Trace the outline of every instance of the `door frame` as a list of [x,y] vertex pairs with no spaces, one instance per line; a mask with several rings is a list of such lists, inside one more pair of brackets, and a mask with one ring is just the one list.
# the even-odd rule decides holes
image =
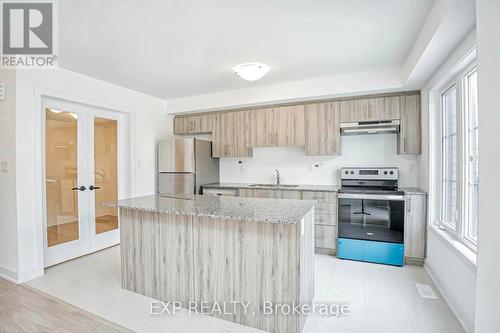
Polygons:
[[[38,146],[35,141],[34,152],[35,163],[40,167],[34,170],[36,176],[33,195],[36,206],[35,216],[40,216],[40,220],[36,224],[35,246],[37,251],[37,266],[31,274],[34,277],[44,275],[44,270],[46,266],[46,260],[47,238],[46,231],[47,223],[46,200],[45,163],[45,110],[44,105],[47,100],[62,103],[66,105],[70,105],[84,113],[89,109],[97,110],[102,113],[119,114],[123,122],[123,129],[118,141],[122,141],[120,152],[123,155],[119,159],[119,169],[121,172],[118,179],[119,185],[118,199],[130,196],[131,189],[130,182],[132,169],[130,165],[134,155],[134,148],[131,144],[131,123],[134,119],[134,115],[128,112],[90,103],[78,97],[59,94],[42,89],[35,89],[35,110],[39,110],[34,120],[35,138],[39,139]],[[96,251],[113,245],[104,245],[100,242],[90,242],[89,250],[93,248]],[[79,125],[78,131],[85,130],[83,142],[88,140],[89,129]],[[119,244],[119,234],[114,236],[115,244]],[[95,227],[95,221],[89,223],[89,231],[92,224]],[[89,163],[84,163],[84,169],[88,168]],[[79,218],[80,216],[80,203],[81,201],[79,197]],[[87,251],[79,255],[84,255],[91,252]],[[82,174],[79,169],[79,176]],[[87,212],[82,215],[89,215]],[[85,207],[90,207],[87,203]],[[87,117],[90,117],[87,112]]]

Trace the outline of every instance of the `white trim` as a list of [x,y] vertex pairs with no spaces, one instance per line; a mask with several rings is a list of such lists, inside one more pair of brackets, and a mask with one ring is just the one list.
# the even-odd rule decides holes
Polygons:
[[11,282],[18,284],[18,273],[14,271],[1,266],[0,267],[0,278],[2,278]]
[[475,270],[477,265],[477,254],[457,238],[453,232],[448,231],[439,229],[436,225],[431,225],[427,228],[436,235],[439,240],[448,248],[455,253],[457,253],[464,263],[468,265]]
[[18,284],[23,283],[43,275],[44,271],[37,268],[35,268],[21,272],[18,273]]
[[[464,236],[464,229],[467,221],[466,210],[467,205],[464,185],[467,180],[465,166],[466,161],[465,150],[465,132],[463,102],[464,98],[463,94],[464,76],[477,66],[475,45],[473,46],[460,61],[433,86],[429,91],[429,190],[430,196],[429,221],[437,221],[450,230],[445,232],[432,225],[430,227],[444,235],[446,240],[452,244],[455,249],[461,250],[461,246],[455,246],[454,242],[459,242],[471,251],[475,251],[476,247]],[[442,96],[454,86],[456,87],[456,127],[457,181],[457,191],[456,196],[457,216],[456,227],[444,222],[442,210],[444,206],[443,189],[443,163],[442,158],[443,154],[442,139],[443,135]],[[462,251],[473,261],[476,260],[465,251]]]
[[431,266],[424,262],[424,268],[432,281],[438,290],[439,294],[443,298],[450,308],[465,332],[470,333],[474,332],[473,327],[467,327],[458,310],[455,305],[458,303],[450,289],[447,288],[446,283],[443,282],[433,270]]
[[[45,97],[68,101],[102,109],[123,113],[125,116],[126,158],[125,162],[126,166],[126,179],[131,180],[135,174],[135,168],[131,165],[135,158],[135,146],[131,144],[135,135],[135,114],[130,111],[121,110],[109,105],[104,104],[98,105],[95,101],[77,96],[63,93],[41,87],[34,87],[33,91],[34,97],[33,101],[34,119],[34,126],[33,147],[35,147],[33,159],[34,165],[34,186],[33,197],[35,209],[33,213],[35,217],[40,217],[35,224],[35,243],[37,259],[37,267],[32,271],[37,273],[30,278],[35,278],[44,275],[44,235],[43,222],[42,218],[44,213],[43,190],[42,186],[43,182],[43,159],[42,155],[43,149],[41,142],[42,135],[43,115],[40,111],[42,107],[42,99]],[[135,195],[135,182],[133,182],[134,188],[131,188],[129,180],[127,181],[124,188],[125,196]]]

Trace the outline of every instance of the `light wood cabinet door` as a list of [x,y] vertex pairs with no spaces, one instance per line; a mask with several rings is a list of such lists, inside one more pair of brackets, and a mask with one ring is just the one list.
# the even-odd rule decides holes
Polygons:
[[250,147],[271,147],[288,146],[293,147],[305,145],[304,112],[304,105],[299,105],[295,106],[286,106],[245,111],[249,113],[249,143]]
[[299,190],[277,190],[277,198],[280,199],[288,199],[301,200],[302,198],[301,191]]
[[350,101],[343,101],[341,107],[341,122],[352,122],[371,121],[394,120],[400,118],[399,107],[399,96],[393,96],[391,97],[380,97],[361,99],[357,99]]
[[249,147],[248,141],[249,123],[249,115],[247,111],[240,111],[236,112],[231,112],[216,114],[214,118],[214,128],[212,137],[213,141],[213,157],[245,157],[252,156],[252,151]]
[[400,130],[398,144],[398,154],[421,154],[421,117],[420,94],[416,95],[400,96]]
[[341,102],[326,102],[324,103],[316,103],[306,105],[305,110],[305,150],[307,155],[338,155],[341,153],[340,120],[340,110]]
[[335,253],[337,249],[338,234],[336,226],[319,225],[315,225],[315,247],[318,248],[329,250],[329,252]]
[[265,198],[276,199],[277,197],[277,191],[275,190],[260,189],[240,188],[239,191],[239,195],[240,197],[261,198]]
[[293,106],[276,107],[271,109],[271,119],[269,128],[271,129],[271,140],[269,143],[271,147],[283,146],[292,147],[305,146],[305,142],[304,105],[297,105]]
[[265,108],[263,109],[257,109],[246,111],[249,112],[249,147],[266,147],[271,140],[268,134],[272,131],[268,128],[271,126],[270,118],[271,111],[272,109]]
[[424,259],[425,255],[426,233],[426,200],[427,196],[424,194],[407,194],[405,204],[406,208],[405,217],[404,238],[405,252],[405,257],[420,259]]
[[215,114],[208,113],[203,115],[183,116],[178,116],[174,118],[174,134],[179,135],[191,134],[212,133],[214,124],[213,121]]

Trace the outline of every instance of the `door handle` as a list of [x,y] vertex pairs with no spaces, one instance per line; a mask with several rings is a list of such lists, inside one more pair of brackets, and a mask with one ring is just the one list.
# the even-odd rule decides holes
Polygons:
[[72,190],[85,191],[86,189],[86,187],[85,186],[82,186],[78,187],[72,188]]
[[100,187],[96,187],[92,185],[90,185],[89,188],[90,191],[93,191],[95,188],[95,190],[100,189]]

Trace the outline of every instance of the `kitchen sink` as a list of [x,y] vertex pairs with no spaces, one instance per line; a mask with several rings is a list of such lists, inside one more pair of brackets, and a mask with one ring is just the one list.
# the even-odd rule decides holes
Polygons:
[[282,188],[295,188],[299,187],[299,185],[281,184],[282,185],[270,184],[251,184],[250,187],[267,188],[271,188],[275,189]]

